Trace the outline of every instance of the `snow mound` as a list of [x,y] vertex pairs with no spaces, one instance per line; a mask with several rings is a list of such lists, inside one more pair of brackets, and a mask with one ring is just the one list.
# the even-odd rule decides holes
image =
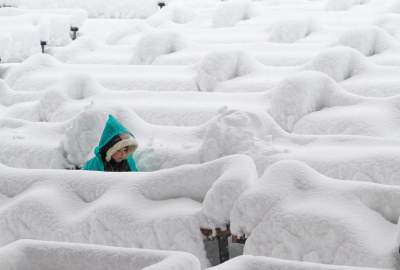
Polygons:
[[[151,125],[145,122],[132,110],[121,107],[99,107],[95,105],[87,108],[70,123],[61,142],[66,158],[70,164],[81,166],[92,154],[93,150],[97,143],[108,114],[116,115],[135,135],[140,143],[139,147],[135,154],[135,158],[140,171],[152,171],[190,163],[195,164],[213,160],[230,154],[250,154],[256,160],[259,155],[269,155],[280,152],[272,144],[272,138],[286,134],[267,113],[261,115],[234,110],[228,110],[222,111],[214,118],[202,125],[194,127],[182,127]],[[266,164],[256,164],[263,168]]]
[[[91,101],[84,100],[99,94],[103,91],[105,91],[103,87],[99,84],[91,77],[85,74],[72,74],[74,73],[65,75],[63,79],[58,83],[45,91],[39,101],[39,114],[41,121],[49,122],[55,119],[61,120],[61,118],[68,119],[77,114],[77,111],[82,111],[81,101],[85,104]],[[74,104],[78,106],[76,109],[72,108],[70,103],[69,108],[64,110],[63,104],[68,101],[75,101]]]
[[5,222],[0,222],[0,246],[24,238],[53,241],[62,241],[117,246],[186,251],[193,254],[200,259],[203,267],[207,265],[200,227],[213,228],[224,226],[229,220],[229,216],[234,203],[241,193],[251,186],[257,176],[253,162],[249,157],[237,155],[198,165],[188,165],[151,173],[110,173],[86,171],[51,170],[22,170],[1,166],[0,175],[0,218]]
[[220,111],[220,114],[208,122],[205,126],[201,134],[202,138],[202,142],[199,151],[203,161],[213,160],[222,156],[238,153],[251,155],[257,161],[257,156],[253,153],[259,153],[259,155],[267,155],[279,152],[273,144],[272,141],[274,137],[278,137],[284,134],[283,130],[266,114],[262,117],[256,114],[233,110]]
[[56,67],[62,64],[53,57],[47,54],[37,54],[32,56],[27,59],[21,64],[12,68],[6,75],[5,80],[12,89],[14,84],[16,84],[19,78],[25,76],[30,73],[43,68],[50,67]]
[[38,93],[33,92],[29,92],[15,91],[10,88],[5,81],[0,79],[0,104],[4,106],[9,106],[13,105],[17,103],[36,100],[38,98],[40,94]]
[[[0,40],[1,42],[0,48],[5,54],[0,56],[3,62],[11,60],[14,61],[20,61],[27,58],[32,55],[40,52],[40,46],[37,45],[40,43],[40,34],[38,24],[35,25],[30,22],[29,23],[21,21],[15,20],[14,21],[10,20],[9,24],[5,24],[0,31],[2,31]],[[2,23],[7,22],[4,18]]]
[[380,28],[375,26],[364,26],[362,27],[358,27],[348,30],[341,35],[338,40],[338,44],[343,46],[347,46],[353,48],[357,50],[366,56],[371,56],[382,53],[386,50],[394,46],[396,42],[388,33]]
[[336,81],[339,82],[350,78],[362,72],[368,68],[368,63],[364,55],[363,55],[358,51],[352,48],[339,46],[327,49],[324,51],[316,55],[311,61],[304,65],[304,70],[313,70],[322,72],[326,74]]
[[300,261],[306,261],[330,264],[397,269],[399,264],[396,260],[394,252],[398,247],[394,244],[398,229],[396,224],[400,215],[400,188],[398,187],[362,182],[345,181],[329,178],[318,173],[303,163],[296,161],[287,160],[276,163],[268,168],[257,184],[241,196],[235,204],[231,217],[231,229],[234,234],[241,234],[250,235],[245,245],[244,254],[269,256]]
[[199,270],[201,269],[198,259],[189,253],[130,248],[126,248],[84,244],[30,240],[24,239],[12,243],[0,249],[0,268],[6,270],[16,269],[47,270],[55,269],[62,270],[98,270],[115,269],[126,270],[130,269],[151,270]]
[[178,24],[185,24],[190,22],[194,20],[198,17],[196,10],[180,2],[172,2],[155,14],[146,20],[148,23],[156,27],[164,23],[168,22],[172,22]]
[[325,10],[330,11],[343,11],[351,9],[354,5],[359,5],[367,3],[370,0],[327,0],[325,3]]
[[[39,40],[47,42],[47,45],[56,46],[62,46],[68,44],[71,40],[70,35],[69,37],[71,24],[70,23],[71,17],[66,15],[60,14],[56,11],[47,13],[43,10],[38,12],[23,9],[13,8],[1,8],[0,13],[0,18],[4,23],[13,24],[8,30],[12,32],[19,31],[18,28],[30,27],[33,31],[39,33]],[[37,41],[35,46],[40,48]],[[24,36],[19,38],[25,38]]]
[[362,103],[351,106],[340,106],[328,108],[315,113],[312,113],[300,119],[293,128],[293,133],[302,134],[344,134],[351,135],[374,136],[382,137],[397,136],[400,132],[399,128],[400,124],[399,114],[399,110],[390,105],[390,103],[383,103],[379,104],[377,99],[376,104],[370,103]]
[[239,21],[248,19],[251,17],[250,13],[251,1],[247,0],[232,0],[221,3],[214,13],[212,20],[212,25],[215,27],[230,27],[236,25]]
[[179,34],[175,32],[167,31],[153,31],[142,35],[142,36],[138,41],[136,45],[130,62],[133,64],[151,64],[159,56],[176,52],[182,49],[187,45],[183,37]]
[[313,71],[304,71],[288,77],[279,83],[277,87],[271,91],[269,113],[282,128],[289,132],[292,131],[297,121],[306,115],[323,109],[328,107],[352,104],[359,102],[362,98],[349,94],[339,87],[336,82],[326,75],[322,73]]
[[388,14],[382,15],[377,19],[376,19],[374,23],[379,27],[383,28],[386,32],[398,39],[400,37],[400,33],[398,27],[398,25],[400,21],[398,14],[392,13],[393,14]]
[[69,59],[75,55],[84,52],[92,52],[96,50],[101,48],[101,47],[100,43],[96,40],[90,37],[87,37],[83,36],[73,42],[62,48],[62,50],[51,50],[51,55],[52,55],[59,60],[64,62],[68,62]]
[[270,42],[285,43],[292,43],[304,38],[308,36],[317,29],[315,21],[310,18],[296,18],[298,19],[284,20],[276,22],[271,25],[266,29],[269,35],[268,39]]
[[63,46],[68,44],[71,42],[70,31],[70,18],[63,16],[52,15],[54,16],[47,16],[47,18],[43,18],[40,26],[41,40],[47,41],[48,45],[53,46]]
[[132,19],[128,26],[117,29],[116,29],[111,33],[107,36],[106,41],[107,44],[112,45],[116,44],[120,44],[122,40],[128,36],[133,35],[137,35],[143,32],[148,32],[152,30],[154,30],[149,24],[142,20],[136,19]]
[[286,270],[372,270],[376,268],[355,267],[334,265],[320,264],[287,260],[283,260],[269,257],[258,256],[242,255],[234,258],[224,263],[214,267],[207,269],[210,270],[256,270],[263,269]]
[[230,50],[226,51],[217,51],[208,53],[202,60],[198,67],[197,79],[197,84],[200,91],[212,91],[218,83],[227,80],[233,79],[237,77],[244,76],[258,69],[260,64],[244,51],[236,50]]
[[[60,138],[63,133],[64,128],[63,124],[51,124],[38,122],[36,112],[29,106],[20,106],[20,114],[24,113],[27,115],[23,118],[28,120],[18,119],[4,116],[0,120],[0,128],[2,140],[0,142],[2,150],[0,154],[0,162],[4,164],[18,168],[65,168],[65,159],[59,145],[57,138]],[[21,105],[28,105],[22,102]]]

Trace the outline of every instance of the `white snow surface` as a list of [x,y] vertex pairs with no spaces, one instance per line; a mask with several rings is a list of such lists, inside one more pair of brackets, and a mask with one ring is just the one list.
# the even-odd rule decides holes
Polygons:
[[0,267],[4,270],[16,270],[20,269],[43,270],[57,269],[60,270],[104,270],[108,269],[151,270],[200,270],[200,264],[196,257],[187,253],[181,252],[164,251],[132,248],[126,248],[72,243],[32,240],[23,239],[0,248]]
[[278,257],[288,259],[340,265],[367,266],[381,268],[392,268],[396,270],[399,266],[395,256],[398,251],[396,240],[398,230],[396,223],[400,215],[398,206],[400,202],[400,189],[396,187],[362,182],[344,181],[329,178],[316,172],[303,163],[296,161],[281,161],[269,167],[254,187],[247,191],[238,199],[232,212],[231,221],[232,233],[250,235],[245,245],[244,253],[253,255]]
[[[72,77],[69,84],[65,82],[59,87],[34,96],[31,92],[14,92],[4,86],[4,100],[10,100],[3,107],[2,149],[1,162],[9,166],[24,168],[63,168],[76,165],[81,166],[90,155],[98,140],[106,118],[109,113],[115,114],[137,137],[141,143],[135,157],[141,170],[150,171],[188,163],[197,163],[236,153],[247,154],[253,158],[260,173],[271,164],[282,159],[293,159],[302,160],[320,172],[336,178],[376,182],[397,185],[400,173],[397,163],[400,159],[396,131],[389,127],[395,127],[396,115],[388,110],[391,103],[380,101],[370,102],[373,111],[362,98],[357,98],[332,92],[338,101],[357,102],[355,105],[347,106],[343,103],[331,115],[329,111],[324,115],[337,118],[329,127],[336,136],[312,135],[317,128],[309,128],[304,124],[314,120],[315,126],[328,127],[317,116],[323,115],[323,110],[307,114],[299,122],[304,135],[286,133],[264,110],[267,102],[265,96],[252,94],[238,96],[197,92],[195,102],[188,104],[189,93],[181,94],[166,92],[161,95],[150,95],[143,92],[134,92],[116,97],[86,77]],[[362,112],[364,107],[364,119],[357,118],[347,119],[345,113],[357,104]],[[378,117],[370,120],[369,115],[378,112],[386,117],[393,117],[380,122]],[[334,82],[321,73],[318,81],[329,85]],[[375,127],[378,123],[382,127],[388,125],[383,131]],[[249,103],[246,107],[239,102],[245,100]],[[304,73],[304,79],[315,73]],[[27,101],[14,104],[18,99]],[[173,102],[176,106],[170,107],[168,102]],[[337,112],[342,110],[342,120]],[[281,114],[289,119],[291,114]],[[17,151],[19,155],[15,157],[11,154]],[[345,120],[344,125],[338,125]]]
[[[263,65],[247,53],[240,50],[214,51],[210,52],[196,65],[135,65],[102,65],[90,64],[86,65],[66,64],[49,55],[34,55],[20,65],[10,66],[4,78],[10,86],[16,90],[38,91],[59,82],[65,74],[76,73],[83,73],[93,77],[107,89],[132,91],[139,90],[164,91],[210,91],[233,92],[254,92],[267,91],[277,86],[279,82],[289,75],[295,74],[302,71],[311,70],[323,72],[339,83],[347,91],[361,96],[380,97],[400,95],[400,66],[384,66],[373,63],[358,51],[352,48],[341,46],[336,46],[322,51],[309,61],[301,66],[278,67]],[[148,63],[155,61],[160,54],[168,54],[185,45],[174,33],[159,33],[154,36],[150,34],[149,39],[142,40],[143,44],[135,48],[133,62]],[[165,44],[161,45],[157,43],[153,46],[145,46],[153,40],[164,40]]]
[[32,10],[12,7],[0,8],[0,29],[1,33],[0,38],[2,45],[0,45],[0,56],[3,62],[21,61],[36,53],[40,52],[40,42],[45,41],[47,45],[56,46],[63,46],[71,43],[70,30],[71,27],[81,27],[87,17],[87,11],[76,9],[71,10],[63,9],[58,10],[52,9]]
[[[398,0],[228,0],[168,0],[165,7],[159,8],[156,0],[70,0],[0,0],[0,200],[0,268],[15,269],[84,269],[134,269],[203,269],[209,266],[200,228],[223,229],[229,223],[233,234],[248,236],[244,249],[244,255],[211,269],[398,269],[400,237],[400,137],[400,5]],[[109,113],[117,117],[137,138],[140,145],[134,154],[140,173],[107,173],[67,170],[81,166],[92,156]],[[78,27],[77,39],[72,41],[69,27]],[[40,41],[46,41],[45,54],[41,54]],[[61,257],[68,257],[70,264],[62,262]]]
[[294,261],[278,259],[270,257],[259,256],[243,255],[232,259],[220,265],[213,267],[207,269],[212,270],[256,270],[263,269],[286,270],[342,270],[371,270],[376,268],[356,267],[346,266],[332,265],[303,262],[299,263]]
[[230,212],[235,201],[243,191],[249,187],[257,176],[253,162],[249,157],[237,155],[199,165],[187,165],[171,169],[148,173],[120,173],[106,174],[102,172],[57,170],[18,170],[1,165],[0,190],[1,207],[0,214],[0,245],[4,245],[23,238],[57,241],[65,241],[118,246],[188,251],[199,258],[203,266],[207,265],[200,227],[209,228],[223,227],[228,223]]

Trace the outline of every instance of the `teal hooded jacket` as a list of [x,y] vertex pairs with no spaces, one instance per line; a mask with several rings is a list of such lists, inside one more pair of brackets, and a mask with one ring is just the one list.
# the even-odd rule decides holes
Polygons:
[[[120,134],[127,133],[134,137],[134,135],[125,128],[116,118],[111,115],[109,115],[98,145],[94,151],[95,157],[94,157],[85,163],[83,169],[86,170],[100,171],[104,171],[104,164],[101,157],[101,149],[115,136]],[[130,154],[127,160],[131,171],[138,171],[134,160]]]

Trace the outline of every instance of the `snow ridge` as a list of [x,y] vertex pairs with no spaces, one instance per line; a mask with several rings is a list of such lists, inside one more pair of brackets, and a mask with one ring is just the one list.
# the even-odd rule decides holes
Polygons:
[[126,174],[122,173],[108,174],[84,171],[36,170],[18,170],[1,165],[0,204],[0,228],[2,232],[0,239],[0,246],[23,238],[90,243],[106,245],[187,251],[197,256],[205,266],[206,264],[200,227],[214,228],[224,226],[229,220],[230,212],[234,202],[241,193],[251,185],[257,176],[253,162],[249,157],[236,155],[200,165],[189,165],[151,173]]
[[260,180],[251,190],[245,192],[236,203],[231,215],[231,227],[233,233],[250,235],[246,243],[244,252],[248,254],[340,265],[364,266],[388,268],[398,268],[398,263],[393,253],[396,248],[394,240],[398,232],[396,223],[400,215],[400,211],[397,206],[400,202],[400,188],[363,182],[341,181],[323,176],[301,162],[288,160],[279,162],[269,167]]

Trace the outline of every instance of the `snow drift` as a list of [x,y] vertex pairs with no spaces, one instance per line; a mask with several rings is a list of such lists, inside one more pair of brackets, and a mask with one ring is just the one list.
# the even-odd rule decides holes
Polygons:
[[0,18],[0,32],[1,30],[0,39],[0,50],[2,62],[17,61],[21,61],[36,53],[40,53],[40,30],[38,26],[30,24],[19,25],[18,22],[9,24],[3,22],[5,20]]
[[347,47],[332,47],[334,48],[327,49],[319,54],[303,67],[307,70],[313,70],[322,72],[326,74],[338,82],[348,79],[356,75],[365,71],[368,66],[368,62],[366,62],[365,57],[358,51],[354,49]]
[[200,227],[213,228],[225,226],[229,221],[229,215],[235,201],[242,192],[249,187],[257,176],[254,165],[250,158],[237,155],[199,165],[189,165],[151,173],[111,173],[84,171],[48,170],[18,170],[1,165],[0,190],[0,231],[0,246],[25,238],[43,240],[76,242],[118,246],[173,250],[180,250],[192,253],[199,258],[203,266],[207,266]]
[[[53,57],[46,54],[38,54],[28,58],[23,64],[17,66],[6,73],[5,80],[8,85],[12,86],[17,83],[20,78],[23,74],[27,74],[32,73],[43,68],[55,67],[61,64],[61,63]],[[45,89],[44,85],[42,89]],[[24,88],[19,90],[25,90]]]
[[117,29],[108,35],[105,41],[107,45],[108,44],[111,45],[120,44],[124,44],[123,40],[128,37],[137,35],[154,30],[152,26],[147,23],[146,21],[138,19],[132,19],[127,26]]
[[197,91],[198,88],[195,81],[196,70],[190,66],[174,66],[162,67],[150,65],[145,66],[139,65],[98,65],[94,64],[90,65],[64,64],[53,57],[49,55],[36,54],[25,61],[20,65],[13,66],[6,72],[4,79],[14,90],[31,91],[40,91],[59,83],[64,80],[65,76],[69,74],[85,74],[91,76],[106,88],[114,90],[122,90],[135,91],[140,90],[163,91]]
[[[144,121],[129,109],[115,108],[105,108],[99,109],[94,106],[82,113],[72,121],[61,140],[68,162],[79,166],[88,158],[100,135],[105,120],[108,113],[116,115],[135,135],[141,143],[135,155],[139,169],[143,171],[151,171],[191,163],[196,164],[232,154],[246,154],[253,158],[259,173],[272,164],[280,160],[289,159],[302,160],[320,172],[335,178],[356,180],[399,185],[400,170],[398,164],[400,157],[397,139],[385,140],[378,138],[357,136],[353,137],[339,136],[289,135],[266,113],[253,113],[237,110],[223,110],[217,115],[202,125],[189,127],[183,127],[160,125],[152,125]],[[374,147],[365,147],[365,145],[374,145]],[[337,154],[331,156],[332,151]]]
[[339,87],[331,78],[320,72],[309,71],[307,72],[301,72],[289,77],[281,82],[270,94],[271,98],[269,112],[274,119],[286,130],[290,132],[298,120],[304,116],[313,112],[329,107],[354,104],[361,101],[362,98],[348,93]]
[[396,187],[362,182],[342,181],[326,177],[318,173],[303,163],[296,161],[281,161],[268,168],[256,186],[242,195],[236,203],[231,216],[231,229],[233,233],[241,235],[250,235],[245,246],[244,253],[252,255],[269,256],[287,259],[341,265],[362,266],[395,269],[399,266],[395,256],[397,251],[396,238],[398,232],[397,223],[400,213],[398,206],[400,202],[400,188]]
[[5,81],[0,79],[0,104],[4,106],[9,106],[20,103],[35,100],[39,98],[41,94],[34,92],[14,91],[15,90],[11,89]]
[[131,269],[144,270],[201,270],[200,265],[198,260],[191,254],[179,252],[113,247],[107,246],[70,243],[30,240],[19,240],[4,247],[0,248],[0,267],[4,270],[24,269],[39,270],[49,270],[53,269],[64,270],[104,270],[114,268],[125,270]]
[[219,82],[233,79],[240,76],[244,76],[258,69],[260,64],[245,52],[237,50],[238,51],[222,51],[212,52],[206,55],[202,60],[198,67],[197,81],[198,87],[200,91],[213,91],[217,84]]
[[182,2],[172,2],[170,3],[158,12],[153,15],[146,20],[149,24],[156,27],[161,25],[165,23],[169,23],[172,22],[178,24],[185,24],[193,21],[198,17],[197,10],[191,7],[187,4]]
[[287,19],[276,22],[271,25],[267,28],[268,35],[268,39],[270,42],[287,43],[292,43],[304,38],[305,38],[317,30],[317,24],[313,19],[309,18],[298,18],[289,20]]
[[363,27],[358,27],[349,30],[345,32],[339,37],[338,42],[339,45],[346,46],[353,48],[357,50],[366,56],[371,56],[382,53],[387,50],[397,45],[397,41],[382,29],[378,27],[374,26],[365,26]]
[[277,259],[269,257],[257,256],[243,255],[232,259],[220,265],[208,269],[211,270],[256,270],[263,269],[286,270],[372,270],[375,268],[356,267],[333,265],[311,263]]
[[161,55],[170,54],[178,51],[184,48],[186,43],[183,37],[179,34],[175,32],[165,31],[152,31],[141,36],[135,46],[134,50],[133,55],[130,62],[133,64],[151,64],[155,61],[157,57]]
[[248,19],[251,17],[251,1],[247,0],[234,0],[230,1],[222,2],[216,10],[212,19],[212,25],[215,27],[229,27],[233,26],[240,21]]

